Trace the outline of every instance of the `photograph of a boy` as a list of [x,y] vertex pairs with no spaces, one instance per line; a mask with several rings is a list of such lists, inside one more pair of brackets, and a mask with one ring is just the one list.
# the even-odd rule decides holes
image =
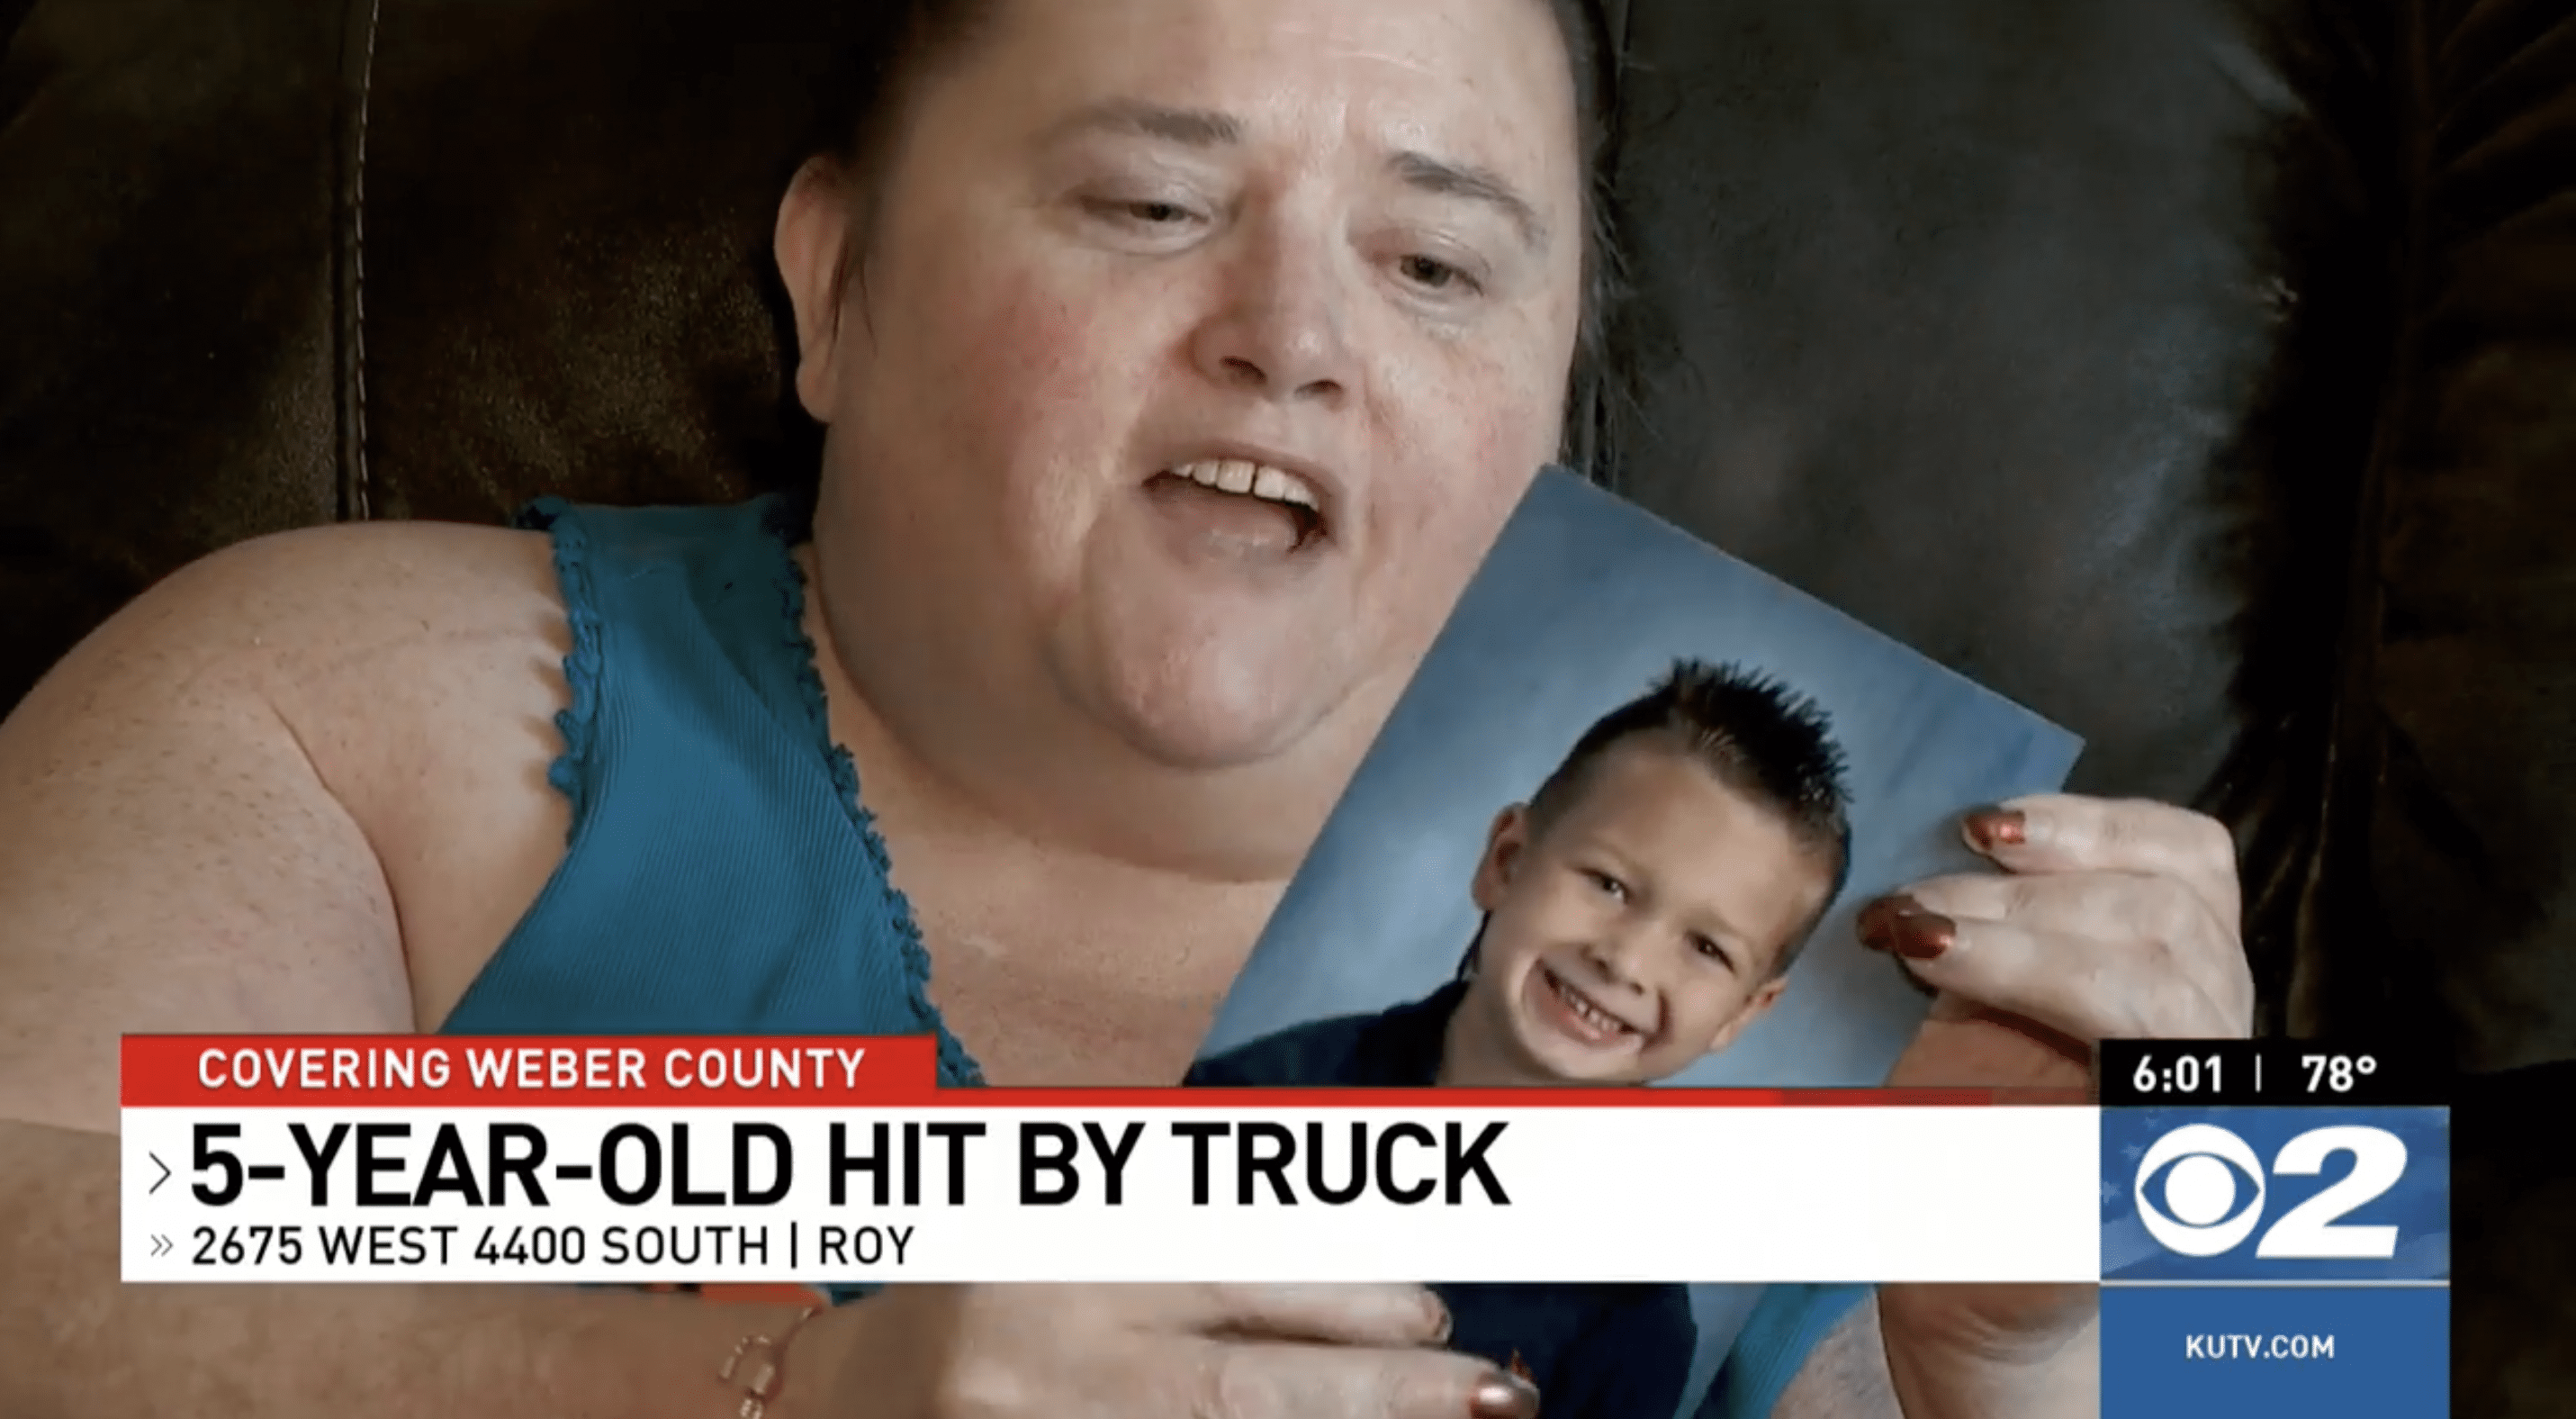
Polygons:
[[[1374,1014],[1337,1017],[1289,1028],[1201,1061],[1187,1083],[1223,1087],[1514,1087],[1651,1085],[1728,1046],[1782,995],[1792,963],[1843,887],[1851,850],[1844,759],[1821,710],[1769,678],[1685,659],[1648,691],[1595,722],[1525,804],[1508,806],[1494,819],[1469,891],[1483,918],[1454,979],[1426,997]],[[1679,1404],[1697,1342],[1687,1287],[1676,1284],[1435,1284],[1451,1311],[1451,1346],[1526,1370],[1558,1419],[1666,1416]]]

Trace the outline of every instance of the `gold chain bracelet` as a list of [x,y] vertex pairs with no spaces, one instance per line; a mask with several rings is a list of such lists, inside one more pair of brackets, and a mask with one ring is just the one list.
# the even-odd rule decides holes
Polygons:
[[775,1400],[782,1384],[787,1349],[799,1332],[823,1307],[807,1306],[774,1337],[757,1333],[745,1336],[736,1346],[720,1370],[720,1380],[741,1386],[743,1395],[736,1419],[764,1419],[769,1404]]

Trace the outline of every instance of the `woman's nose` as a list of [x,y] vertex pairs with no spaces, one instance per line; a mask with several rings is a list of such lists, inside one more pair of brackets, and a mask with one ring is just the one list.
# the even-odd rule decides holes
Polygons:
[[1253,235],[1228,274],[1219,306],[1199,327],[1193,339],[1193,361],[1211,380],[1273,400],[1339,402],[1357,382],[1347,322],[1352,296],[1348,278],[1328,243],[1298,232],[1281,230]]

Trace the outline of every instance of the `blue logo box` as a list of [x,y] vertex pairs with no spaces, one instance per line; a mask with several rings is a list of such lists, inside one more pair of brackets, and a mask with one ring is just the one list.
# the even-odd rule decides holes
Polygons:
[[2102,1116],[2102,1280],[2210,1283],[2423,1282],[2449,1280],[2450,1111],[2443,1108],[2332,1109],[2296,1108],[2106,1109]]
[[2445,1286],[2362,1286],[2336,1288],[2107,1286],[2102,1294],[2102,1419],[2308,1419],[2447,1419],[2449,1412],[2449,1292]]

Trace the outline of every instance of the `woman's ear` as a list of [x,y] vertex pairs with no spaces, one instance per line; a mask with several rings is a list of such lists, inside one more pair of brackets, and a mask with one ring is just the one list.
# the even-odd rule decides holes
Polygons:
[[774,235],[774,255],[794,312],[798,344],[795,389],[805,411],[819,423],[832,423],[839,385],[836,368],[851,237],[855,229],[852,201],[841,164],[820,155],[802,165],[781,203]]

